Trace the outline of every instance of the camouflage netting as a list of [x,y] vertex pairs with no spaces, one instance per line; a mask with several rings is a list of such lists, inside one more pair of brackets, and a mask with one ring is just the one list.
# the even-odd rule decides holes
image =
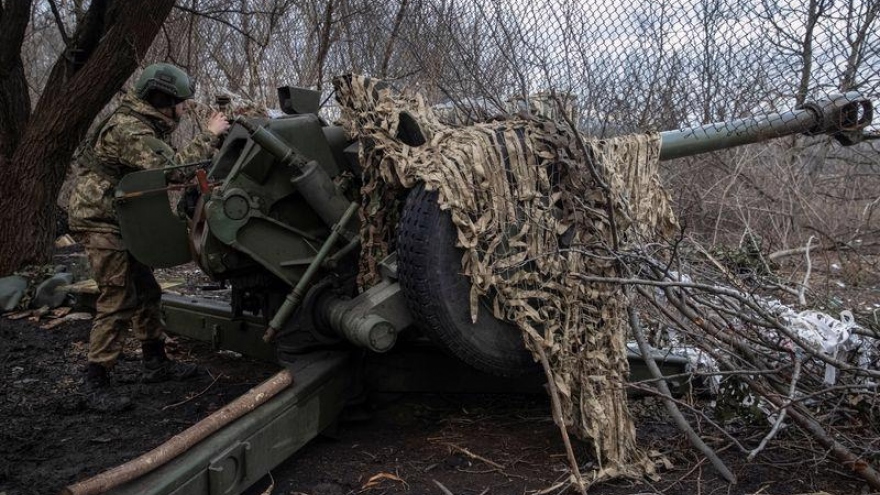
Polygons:
[[[562,417],[569,431],[593,444],[600,467],[593,480],[622,476],[639,477],[653,472],[653,464],[637,446],[634,427],[627,407],[624,383],[629,370],[626,355],[626,295],[620,286],[603,283],[584,283],[577,275],[617,276],[620,268],[610,246],[642,234],[671,234],[677,223],[657,177],[659,139],[654,135],[640,135],[604,141],[583,140],[566,125],[535,118],[516,118],[460,127],[442,125],[419,94],[398,95],[366,77],[342,77],[335,82],[347,132],[360,139],[365,177],[362,217],[364,248],[361,281],[367,287],[376,280],[375,267],[368,261],[380,259],[393,248],[396,217],[404,191],[422,181],[429,190],[438,190],[440,207],[450,212],[463,250],[462,269],[471,279],[471,314],[475,319],[478,300],[491,294],[495,316],[515,323],[522,330],[526,346],[538,357],[542,352],[548,357],[551,377],[562,398]],[[420,133],[425,143],[414,137]]]

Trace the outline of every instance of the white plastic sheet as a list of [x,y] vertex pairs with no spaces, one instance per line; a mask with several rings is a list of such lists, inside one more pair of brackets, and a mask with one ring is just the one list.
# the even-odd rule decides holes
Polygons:
[[[843,361],[864,369],[874,365],[880,341],[860,335],[855,331],[862,328],[856,323],[853,313],[848,310],[842,311],[838,318],[816,310],[797,311],[775,299],[768,299],[742,294],[766,308],[767,312],[776,315],[796,338],[800,342],[816,351],[836,360]],[[697,348],[684,345],[674,329],[669,329],[668,334],[675,354],[688,358],[692,370],[708,372],[719,369],[714,359],[705,352]],[[829,363],[820,363],[824,368],[824,384],[833,385],[837,383],[838,369]],[[667,279],[687,284],[693,280],[686,274],[671,272]],[[715,393],[720,380],[717,376],[709,382],[710,390]],[[790,338],[788,343],[793,352],[798,352],[801,346]],[[656,293],[659,299],[664,297],[663,291],[657,288]],[[722,288],[728,292],[732,288]],[[775,332],[768,328],[766,332]]]

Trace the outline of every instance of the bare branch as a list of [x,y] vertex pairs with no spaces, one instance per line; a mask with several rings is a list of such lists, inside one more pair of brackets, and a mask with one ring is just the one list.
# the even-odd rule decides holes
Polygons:
[[48,0],[49,5],[51,10],[60,35],[65,46],[70,46],[70,39],[67,33],[66,28],[64,24],[59,11],[55,0]]
[[662,399],[667,410],[680,430],[686,435],[694,447],[707,457],[718,472],[731,484],[736,484],[736,477],[710,447],[708,447],[690,426],[682,414],[671,400],[671,393],[666,382],[663,378],[661,371],[654,360],[638,319],[638,316],[634,307],[630,306],[627,309],[630,327],[639,347],[640,353],[652,375],[658,380],[657,385],[662,395]]
[[788,408],[793,402],[801,370],[801,362],[799,358],[795,357],[794,365],[795,367],[793,372],[788,396],[788,400],[779,412],[779,415],[770,431],[762,440],[756,448],[749,452],[747,459],[751,461],[765,448],[768,442],[774,438],[783,423],[787,413]]

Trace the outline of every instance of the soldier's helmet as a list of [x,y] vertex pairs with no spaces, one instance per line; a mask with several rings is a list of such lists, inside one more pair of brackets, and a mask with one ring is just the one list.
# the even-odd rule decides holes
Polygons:
[[181,101],[194,98],[195,86],[193,79],[181,69],[168,63],[157,63],[146,67],[135,84],[135,92],[139,98],[146,99],[151,92],[156,91],[171,97],[176,100]]

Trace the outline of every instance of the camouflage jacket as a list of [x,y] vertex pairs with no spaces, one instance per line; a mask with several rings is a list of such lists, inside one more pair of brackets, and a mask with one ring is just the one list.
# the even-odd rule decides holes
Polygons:
[[68,212],[71,231],[109,232],[118,233],[119,229],[113,198],[116,185],[125,174],[141,170],[162,168],[168,166],[170,160],[177,164],[191,163],[209,158],[217,143],[217,137],[207,132],[200,133],[187,145],[175,154],[170,145],[170,133],[178,126],[176,122],[133,94],[125,95],[119,108],[101,125],[92,138],[81,146],[77,162],[79,170],[75,185],[70,198]]

